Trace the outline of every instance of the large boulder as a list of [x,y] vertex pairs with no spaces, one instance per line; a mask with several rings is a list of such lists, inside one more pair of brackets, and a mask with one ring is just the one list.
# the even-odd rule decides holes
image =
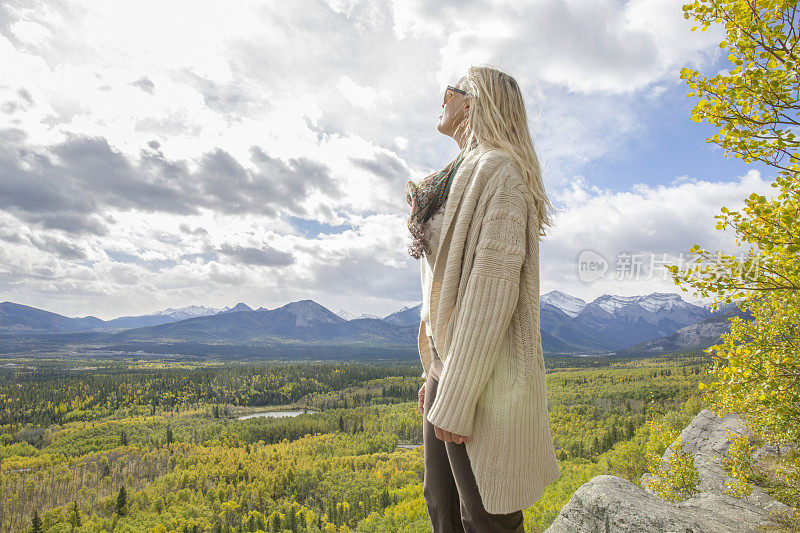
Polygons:
[[575,492],[546,533],[600,533],[623,532],[684,533],[728,532],[758,531],[756,526],[763,523],[763,510],[729,495],[717,493],[702,493],[682,503],[670,503],[623,478],[610,475],[601,475],[593,478]]
[[[752,494],[742,499],[724,493],[725,482],[734,480],[725,472],[722,462],[732,441],[727,436],[726,429],[742,435],[747,431],[739,415],[731,414],[721,418],[712,411],[707,409],[700,412],[680,434],[683,450],[691,452],[700,478],[699,493],[685,501],[674,503],[662,500],[657,494],[617,476],[605,475],[596,476],[575,492],[546,533],[590,533],[633,532],[686,533],[764,531],[769,528],[780,528],[777,515],[791,515],[791,508],[774,499],[757,487],[753,487]],[[672,444],[661,458],[665,465],[674,451]],[[642,479],[645,486],[652,476],[647,474]]]

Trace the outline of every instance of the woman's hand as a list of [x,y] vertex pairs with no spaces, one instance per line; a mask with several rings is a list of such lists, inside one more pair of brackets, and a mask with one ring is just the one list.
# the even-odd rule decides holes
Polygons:
[[424,407],[425,389],[426,383],[423,383],[421,388],[419,389],[418,396],[418,408],[422,416],[424,413]]
[[465,443],[465,444],[469,442],[469,436],[463,436],[444,430],[439,427],[434,425],[436,437],[443,441],[448,442],[453,442],[457,444]]

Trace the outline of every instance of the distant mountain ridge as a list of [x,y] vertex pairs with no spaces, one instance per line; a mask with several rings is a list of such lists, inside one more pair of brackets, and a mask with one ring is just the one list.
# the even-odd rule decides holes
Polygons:
[[23,334],[28,333],[69,333],[103,331],[119,331],[133,328],[157,325],[170,322],[175,322],[199,316],[205,316],[227,311],[227,307],[222,310],[200,306],[190,306],[178,309],[170,308],[145,315],[131,316],[124,316],[106,321],[93,316],[78,317],[72,318],[29,306],[7,301],[0,303],[0,334],[9,333]]
[[[96,332],[109,335],[109,341],[237,343],[249,344],[299,342],[317,342],[415,345],[420,321],[421,304],[412,307],[406,306],[382,318],[366,314],[358,317],[342,309],[337,314],[310,299],[303,299],[272,309],[261,307],[254,309],[242,302],[221,309],[196,305],[178,309],[170,308],[146,315],[121,317],[107,321],[91,316],[73,318],[11,302],[0,303],[0,335],[9,336]],[[678,294],[657,292],[640,296],[623,296],[604,294],[590,302],[559,291],[551,291],[540,296],[540,318],[542,345],[547,354],[636,354],[651,354],[697,344],[712,344],[727,327],[727,321],[703,306],[685,302]]]
[[656,292],[641,296],[623,296],[604,294],[587,303],[558,291],[552,291],[540,296],[540,321],[544,346],[546,332],[551,336],[550,341],[554,352],[571,353],[613,352],[638,343],[670,334],[679,329],[708,317],[712,314],[708,309],[683,301],[679,294]]
[[336,343],[399,344],[411,344],[416,338],[416,328],[393,325],[378,319],[360,319],[346,320],[312,300],[308,299],[290,303],[272,310],[263,309],[232,311],[155,326],[132,329],[115,333],[112,340],[116,342],[144,341],[149,342],[191,342],[202,343],[215,342],[259,344],[293,341]]

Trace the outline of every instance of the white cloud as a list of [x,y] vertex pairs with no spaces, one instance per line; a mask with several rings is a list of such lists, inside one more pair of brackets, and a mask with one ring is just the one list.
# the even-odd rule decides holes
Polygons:
[[[747,247],[737,246],[735,235],[730,231],[716,230],[716,218],[722,205],[736,211],[744,206],[744,199],[753,192],[774,198],[776,189],[757,171],[753,170],[733,181],[713,182],[682,177],[669,186],[637,184],[628,191],[616,192],[593,186],[580,177],[569,186],[555,193],[551,199],[558,209],[552,229],[541,243],[542,293],[555,289],[589,300],[604,293],[626,295],[645,294],[656,291],[675,292],[677,288],[668,275],[665,282],[658,276],[652,280],[615,278],[617,274],[614,267],[620,253],[638,253],[649,264],[650,258],[661,259],[667,254],[668,260],[677,262],[682,255],[687,261],[692,255],[688,251],[695,243],[710,251],[722,250],[739,255],[747,251]],[[611,267],[606,279],[584,284],[577,276],[577,258],[582,250],[596,250],[607,260]]]
[[21,20],[11,25],[10,28],[15,37],[24,43],[35,46],[39,46],[43,44],[52,37],[51,32],[44,26],[35,22]]
[[720,29],[714,25],[705,32],[688,32],[691,25],[683,16],[680,3],[669,0],[632,0],[625,2],[610,0],[544,0],[520,3],[504,1],[472,3],[394,1],[395,31],[402,36],[421,34],[440,37],[446,42],[442,48],[442,64],[438,78],[440,83],[459,78],[470,64],[487,63],[512,72],[521,79],[562,85],[572,91],[587,93],[632,93],[673,74],[678,65],[706,60],[709,54],[717,54],[713,46],[723,39]]
[[377,91],[370,87],[360,85],[356,83],[348,76],[343,76],[339,81],[337,87],[348,100],[355,106],[367,109],[374,108],[382,96]]

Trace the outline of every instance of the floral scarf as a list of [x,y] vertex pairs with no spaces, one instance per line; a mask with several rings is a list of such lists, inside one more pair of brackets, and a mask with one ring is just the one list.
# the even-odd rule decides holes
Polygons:
[[431,236],[429,220],[444,208],[445,201],[448,195],[452,180],[464,156],[464,150],[442,170],[424,177],[417,186],[413,181],[408,181],[405,190],[407,203],[413,208],[408,221],[408,227],[414,241],[408,247],[409,254],[418,260],[422,255],[423,251],[428,255],[431,251],[429,241]]

